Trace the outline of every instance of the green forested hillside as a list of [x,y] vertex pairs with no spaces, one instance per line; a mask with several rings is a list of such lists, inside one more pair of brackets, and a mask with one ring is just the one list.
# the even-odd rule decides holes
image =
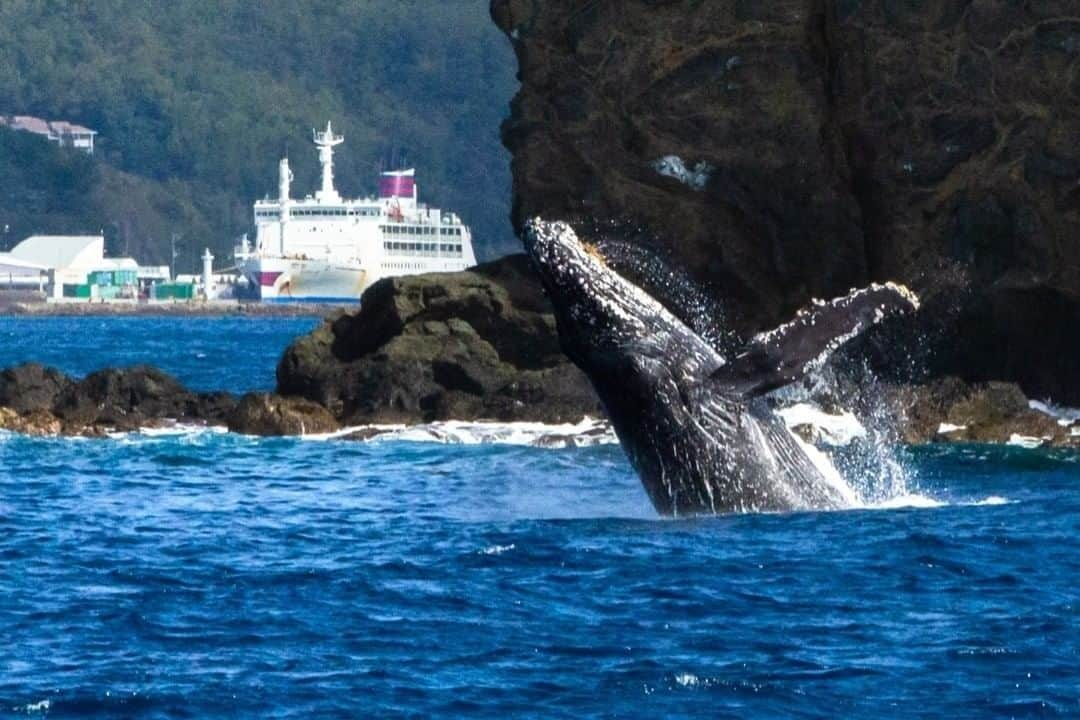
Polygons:
[[498,128],[515,88],[515,65],[509,45],[490,22],[486,0],[5,0],[0,3],[0,112],[74,121],[101,132],[93,162],[59,155],[42,143],[0,132],[0,230],[7,224],[6,246],[31,231],[106,231],[111,249],[135,253],[144,261],[167,262],[169,233],[183,233],[181,265],[193,266],[203,246],[226,253],[236,235],[249,229],[251,201],[276,190],[276,162],[287,148],[296,176],[296,195],[314,191],[318,171],[310,130],[331,120],[347,140],[336,156],[336,185],[348,197],[375,191],[377,170],[395,161],[416,166],[423,200],[457,210],[473,227],[479,253],[486,258],[510,250],[508,159],[498,140]]

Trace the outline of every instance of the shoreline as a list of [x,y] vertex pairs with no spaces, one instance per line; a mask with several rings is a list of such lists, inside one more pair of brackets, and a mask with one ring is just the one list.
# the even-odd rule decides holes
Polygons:
[[358,309],[359,304],[328,304],[306,303],[271,304],[237,301],[202,301],[153,303],[137,302],[66,302],[52,303],[37,301],[10,301],[0,298],[0,316],[39,317],[107,317],[111,316],[180,317],[209,317],[232,316],[263,317],[326,317],[352,309]]

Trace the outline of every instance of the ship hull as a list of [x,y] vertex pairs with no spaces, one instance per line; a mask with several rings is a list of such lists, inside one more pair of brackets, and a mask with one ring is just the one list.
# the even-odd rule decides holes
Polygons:
[[255,257],[241,263],[239,270],[247,278],[256,298],[264,302],[281,303],[357,303],[362,293],[375,280],[365,268],[325,260]]

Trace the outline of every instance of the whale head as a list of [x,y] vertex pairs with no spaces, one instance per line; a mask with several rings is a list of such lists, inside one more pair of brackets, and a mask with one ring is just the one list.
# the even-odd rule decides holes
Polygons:
[[[639,350],[676,330],[681,334],[687,330],[658,301],[610,267],[598,251],[581,241],[571,226],[564,222],[548,222],[537,217],[526,224],[524,235],[525,245],[546,291],[554,306],[563,350],[580,366],[589,367],[618,355],[624,355],[627,348]],[[696,345],[701,341],[688,336],[687,341]]]

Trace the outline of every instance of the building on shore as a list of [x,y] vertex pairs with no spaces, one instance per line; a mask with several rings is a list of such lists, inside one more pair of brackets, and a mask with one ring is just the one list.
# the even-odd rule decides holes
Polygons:
[[0,124],[14,130],[28,132],[39,135],[63,147],[70,147],[90,154],[94,152],[95,137],[98,133],[92,129],[64,120],[49,120],[27,115],[0,115]]
[[7,253],[0,253],[0,285],[20,289],[38,289],[46,292],[51,301],[103,299],[137,299],[139,267],[135,260],[128,258],[105,258],[104,237],[100,235],[80,236],[61,236],[35,235],[25,239]]

